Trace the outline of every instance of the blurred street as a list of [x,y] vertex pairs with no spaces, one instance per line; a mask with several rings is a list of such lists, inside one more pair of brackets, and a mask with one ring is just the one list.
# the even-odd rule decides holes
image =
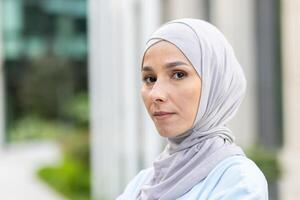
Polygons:
[[60,157],[58,147],[50,143],[41,143],[37,144],[33,143],[25,144],[11,145],[7,147],[0,151],[0,188],[1,199],[6,200],[48,200],[64,200],[61,196],[48,187],[45,183],[41,182],[36,175],[36,172],[38,168],[44,165],[49,164],[49,165],[57,163]]

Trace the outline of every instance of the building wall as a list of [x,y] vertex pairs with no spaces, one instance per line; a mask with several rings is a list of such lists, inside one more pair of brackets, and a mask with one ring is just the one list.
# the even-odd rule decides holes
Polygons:
[[300,16],[299,12],[300,8],[300,1],[296,0],[286,0],[282,2],[282,27],[281,31],[282,35],[283,68],[283,106],[284,114],[283,112],[284,120],[284,145],[281,154],[282,178],[280,183],[281,187],[281,199],[288,200],[294,200],[299,199],[300,193],[300,185],[299,183],[300,175],[299,171],[300,167],[300,159],[299,161],[300,150],[299,143],[300,139],[299,128],[300,98],[299,85],[300,87],[300,59],[299,55],[300,49],[299,45],[300,41],[299,34],[300,36]]
[[14,61],[26,57],[32,59],[40,58],[46,54],[51,54],[62,57],[69,57],[75,59],[85,59],[87,53],[85,21],[86,21],[86,0],[70,1],[50,0],[38,1],[5,0],[1,2],[5,11],[3,14],[3,27],[5,42],[4,48],[5,54],[5,59]]

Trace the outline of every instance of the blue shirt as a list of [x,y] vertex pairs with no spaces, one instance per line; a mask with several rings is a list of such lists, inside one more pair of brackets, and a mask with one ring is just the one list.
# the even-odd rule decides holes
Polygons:
[[[232,156],[222,161],[211,171],[207,177],[196,185],[189,191],[176,200],[268,200],[268,189],[267,182],[263,174],[253,161],[243,156]],[[149,169],[142,170],[127,186],[123,194],[118,197],[117,200],[134,200],[136,199],[141,187],[149,182],[154,173],[153,168],[147,168]]]

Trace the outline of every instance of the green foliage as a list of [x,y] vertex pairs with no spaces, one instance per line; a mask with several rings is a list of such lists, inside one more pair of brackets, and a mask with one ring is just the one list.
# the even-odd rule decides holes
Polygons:
[[264,148],[255,146],[247,151],[247,155],[253,160],[262,171],[266,177],[269,183],[270,182],[274,182],[279,178],[280,174],[280,167],[276,154],[276,152],[269,151],[264,149]]
[[84,130],[79,130],[71,134],[65,135],[61,138],[60,142],[62,150],[64,154],[64,159],[61,165],[55,166],[47,166],[39,170],[38,174],[40,178],[46,182],[52,187],[65,196],[73,200],[90,200],[90,162],[89,139],[89,135],[85,128]]
[[22,118],[13,124],[13,126],[9,128],[8,134],[9,136],[9,140],[13,142],[24,140],[43,139],[54,139],[58,137],[60,135],[66,134],[72,131],[71,127],[61,123],[54,121],[45,120],[39,117],[33,115],[29,115]]
[[38,176],[63,195],[73,200],[91,200],[90,193],[90,170],[76,160],[66,157],[61,165],[54,167],[47,167],[41,168],[38,172]]
[[63,109],[66,104],[72,96],[74,92],[74,82],[73,73],[71,65],[68,61],[62,59],[54,58],[50,56],[46,58],[42,58],[38,60],[34,60],[32,64],[25,70],[20,82],[19,88],[17,92],[18,97],[21,110],[26,113],[32,113],[37,114],[45,118],[56,118],[62,115]]
[[[67,105],[63,110],[63,112],[72,123],[61,122],[53,121],[44,119],[35,115],[26,116],[18,120],[10,129],[9,133],[13,141],[32,139],[37,139],[46,138],[44,139],[55,138],[59,140],[64,156],[64,160],[59,166],[48,166],[44,167],[38,171],[39,177],[60,193],[73,200],[90,200],[90,152],[89,145],[88,122],[88,100],[86,94],[81,94],[68,101]],[[71,126],[66,124],[71,124]]]
[[87,168],[91,167],[90,166],[90,151],[89,136],[88,132],[84,131],[80,131],[76,132],[72,133],[74,134],[65,135],[65,136],[61,138],[60,142],[62,151],[63,151],[65,156],[80,163]]
[[[81,134],[87,135],[88,124],[89,120],[88,102],[88,98],[86,93],[82,93],[75,96],[67,103],[63,110],[64,115],[70,120],[64,122],[56,120],[56,121],[50,119],[46,120],[38,115],[30,114],[22,117],[12,124],[11,125],[8,130],[9,134],[9,141],[16,141],[34,139],[50,139],[59,138],[63,137],[63,139],[67,137],[65,136],[76,137]],[[76,142],[73,144],[76,146],[80,145],[84,146],[88,145],[87,142],[85,144],[81,143],[76,144]],[[68,143],[66,139],[64,142]],[[78,147],[79,148],[83,148],[85,147]],[[77,141],[76,139],[73,141]],[[82,141],[86,141],[86,139]],[[73,147],[76,149],[77,147]]]
[[87,128],[89,123],[89,108],[88,95],[85,93],[80,93],[70,100],[65,107],[64,110],[65,115],[69,118],[78,126],[83,128]]

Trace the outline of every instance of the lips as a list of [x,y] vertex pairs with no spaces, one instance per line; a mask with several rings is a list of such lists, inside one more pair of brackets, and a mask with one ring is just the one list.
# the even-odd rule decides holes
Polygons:
[[170,117],[174,114],[176,114],[174,112],[170,112],[160,111],[156,111],[158,112],[154,112],[154,115],[153,113],[154,118],[161,120],[162,119],[166,119]]

